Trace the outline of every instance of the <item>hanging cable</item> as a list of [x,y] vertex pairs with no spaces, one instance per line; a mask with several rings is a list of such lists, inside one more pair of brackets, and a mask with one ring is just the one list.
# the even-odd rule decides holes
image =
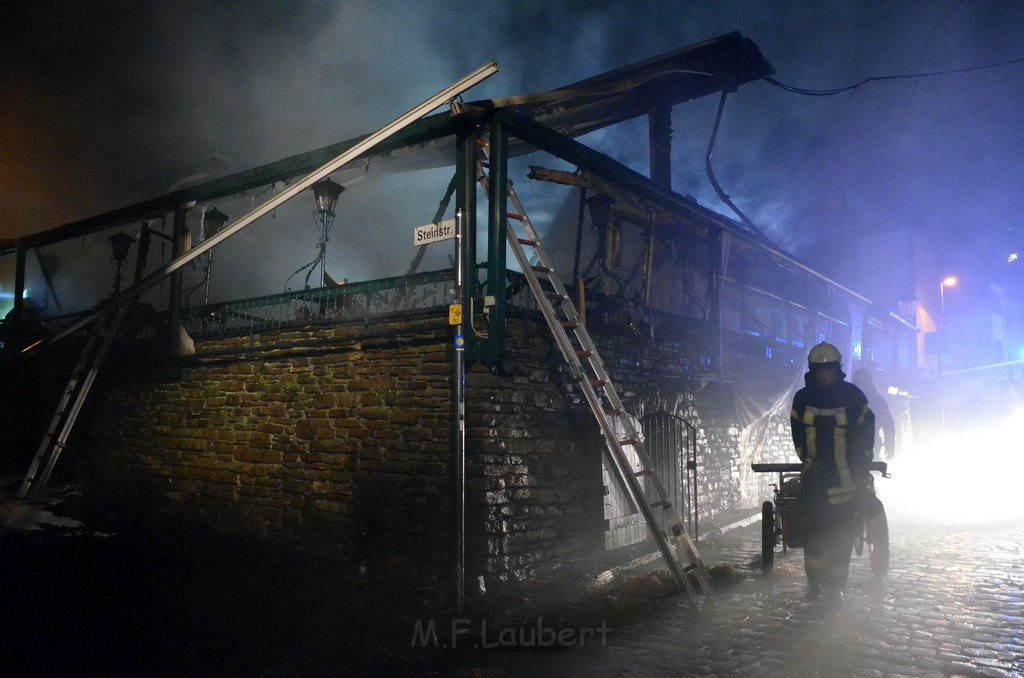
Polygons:
[[711,183],[720,199],[734,211],[748,228],[752,232],[767,240],[769,240],[762,232],[731,200],[723,190],[715,177],[711,159],[728,92],[723,88],[705,159],[706,172]]
[[318,226],[321,230],[320,237],[317,244],[318,252],[315,258],[311,261],[292,272],[285,281],[284,288],[285,293],[291,291],[288,285],[291,279],[300,273],[308,270],[304,280],[304,289],[309,289],[309,281],[311,276],[324,257],[326,241],[334,218],[327,220],[325,215],[324,223],[318,222]]
[[770,77],[764,77],[765,81],[788,92],[809,96],[831,96],[841,94],[850,91],[870,82],[874,82],[894,80],[911,79],[959,74],[996,68],[1024,63],[1024,57],[986,65],[958,69],[910,74],[902,74],[883,76],[873,76],[851,85],[832,89],[809,89],[797,87],[780,82]]
[[319,264],[322,258],[322,252],[319,252],[313,260],[293,272],[286,280],[284,287],[284,292],[289,292],[291,291],[288,284],[292,278],[303,271],[309,270],[304,281],[305,289],[309,289],[309,279],[317,264]]

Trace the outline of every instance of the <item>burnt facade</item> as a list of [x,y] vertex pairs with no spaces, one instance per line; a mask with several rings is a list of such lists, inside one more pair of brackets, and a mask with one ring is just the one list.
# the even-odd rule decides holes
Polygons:
[[[506,178],[533,180],[562,204],[579,204],[571,219],[546,222],[543,236],[629,411],[637,419],[691,532],[729,510],[756,507],[768,492],[766,480],[749,473],[750,462],[789,460],[788,399],[800,382],[808,347],[823,339],[839,345],[850,369],[866,362],[876,344],[900,364],[913,365],[916,327],[781,251],[748,225],[722,216],[671,190],[666,112],[673,105],[772,74],[755,45],[734,34],[540,95],[453,105],[450,112],[423,119],[336,172],[340,179],[370,174],[371,165],[392,173],[455,165],[435,222],[452,206],[467,216],[460,251],[471,272],[453,299],[453,270],[418,273],[419,253],[405,275],[189,307],[183,303],[182,271],[169,265],[152,274],[169,278],[169,289],[124,329],[134,347],[111,358],[77,437],[76,461],[91,488],[130,494],[223,528],[249,531],[335,554],[358,577],[401,578],[416,585],[442,587],[456,537],[453,494],[465,489],[467,575],[488,584],[522,581],[573,566],[595,572],[650,546],[644,528],[607,467],[599,428],[578,393],[520,275],[505,260],[510,215]],[[294,180],[356,142],[345,142],[3,246],[15,258],[23,291],[29,251],[144,220],[143,234],[156,215],[170,228],[178,262],[186,250],[194,205]],[[641,115],[650,120],[652,177],[644,177],[573,138]],[[452,451],[453,338],[446,314],[452,301],[461,303],[467,322],[465,485],[454,470]],[[32,326],[18,312],[5,329],[5,349],[20,350],[30,334],[71,335],[79,320],[54,317]],[[477,189],[483,140],[489,144],[490,196]],[[135,302],[130,290],[95,311],[101,317],[113,304]],[[147,266],[140,257],[136,282]]]

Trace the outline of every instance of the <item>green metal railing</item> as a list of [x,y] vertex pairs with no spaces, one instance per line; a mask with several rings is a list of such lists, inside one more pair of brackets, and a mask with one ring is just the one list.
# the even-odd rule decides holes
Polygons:
[[450,302],[454,278],[451,269],[285,293],[184,309],[183,324],[193,338],[202,338],[267,330],[370,319],[396,313],[443,307]]

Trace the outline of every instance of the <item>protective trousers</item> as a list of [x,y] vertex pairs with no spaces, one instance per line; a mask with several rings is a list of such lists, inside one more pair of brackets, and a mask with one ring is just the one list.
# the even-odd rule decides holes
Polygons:
[[853,503],[834,506],[819,506],[805,526],[804,545],[805,570],[811,592],[824,591],[831,594],[839,592],[844,588],[847,582],[853,542],[855,534],[855,516]]

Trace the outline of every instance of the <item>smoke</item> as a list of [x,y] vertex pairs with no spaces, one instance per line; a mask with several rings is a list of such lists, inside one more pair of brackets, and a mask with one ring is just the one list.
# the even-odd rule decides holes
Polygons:
[[[877,3],[860,2],[694,3],[644,1],[603,5],[583,2],[408,2],[372,0],[222,3],[208,1],[135,3],[101,0],[89,3],[4,3],[5,42],[0,80],[11,95],[0,113],[0,164],[10,178],[0,190],[0,238],[25,235],[158,195],[186,179],[221,176],[372,131],[491,58],[500,62],[502,72],[466,95],[468,99],[529,93],[550,89],[736,30],[754,41],[785,83],[810,88],[833,88],[874,76],[955,69],[1020,58],[1024,7],[1017,2]],[[839,97],[798,97],[762,82],[746,84],[729,96],[713,158],[716,175],[730,197],[778,244],[826,269],[843,251],[836,245],[865,230],[916,230],[941,249],[938,260],[960,260],[983,269],[993,254],[1021,248],[1022,120],[1022,64],[925,79],[869,83]],[[341,200],[328,258],[331,275],[352,280],[402,272],[415,253],[404,235],[430,218],[451,174],[433,170],[388,180],[382,192],[349,185]],[[213,286],[217,296],[279,292],[288,273],[315,256],[316,233],[308,204],[289,207],[218,249],[217,280],[238,282],[238,289]],[[728,214],[708,184],[703,163],[718,101],[711,97],[674,107],[673,180],[675,190]],[[635,123],[596,134],[585,140],[639,171],[646,171],[646,129]],[[245,212],[243,200],[220,208],[236,218]],[[421,269],[446,264],[443,254],[431,253]]]

